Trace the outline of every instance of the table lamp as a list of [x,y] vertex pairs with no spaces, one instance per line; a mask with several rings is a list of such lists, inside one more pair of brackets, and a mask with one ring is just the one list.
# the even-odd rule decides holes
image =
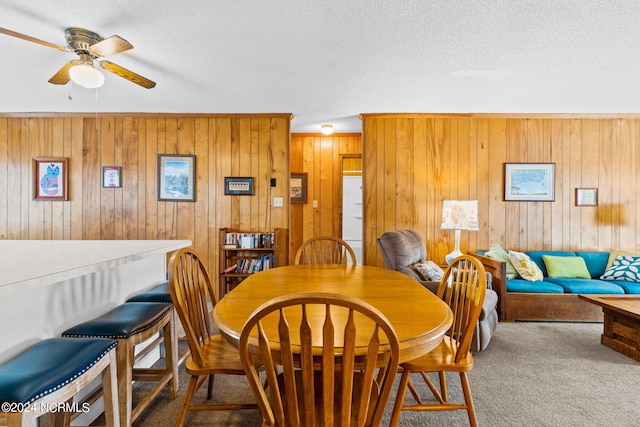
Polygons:
[[455,246],[453,251],[445,256],[446,263],[449,264],[456,258],[463,255],[460,249],[460,234],[461,230],[466,230],[473,231],[478,230],[478,217],[477,200],[443,200],[441,229],[451,229],[455,230]]

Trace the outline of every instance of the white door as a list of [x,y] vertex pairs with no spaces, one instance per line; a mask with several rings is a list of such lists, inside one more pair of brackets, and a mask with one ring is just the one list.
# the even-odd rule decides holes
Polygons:
[[343,176],[343,195],[342,239],[350,245],[356,254],[356,259],[358,264],[362,264],[362,254],[363,216],[362,176]]

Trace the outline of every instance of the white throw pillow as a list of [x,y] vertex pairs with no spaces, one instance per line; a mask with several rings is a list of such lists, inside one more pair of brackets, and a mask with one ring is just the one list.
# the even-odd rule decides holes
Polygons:
[[530,281],[539,281],[543,280],[543,274],[542,272],[535,262],[531,260],[529,256],[521,252],[509,251],[509,258],[519,275],[524,279]]

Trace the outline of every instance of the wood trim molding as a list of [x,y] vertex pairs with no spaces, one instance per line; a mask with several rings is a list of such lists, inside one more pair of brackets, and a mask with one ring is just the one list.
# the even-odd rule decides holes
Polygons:
[[156,113],[134,112],[33,112],[0,112],[0,117],[7,118],[47,118],[70,117],[96,118],[115,117],[155,118],[182,118],[186,117],[191,118],[253,118],[268,117],[275,118],[284,117],[293,120],[293,113],[259,113],[255,114],[247,113],[223,113],[219,114],[215,113]]

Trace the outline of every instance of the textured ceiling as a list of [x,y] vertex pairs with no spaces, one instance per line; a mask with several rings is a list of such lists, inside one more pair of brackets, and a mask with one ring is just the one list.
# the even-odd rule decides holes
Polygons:
[[158,83],[149,91],[107,72],[104,88],[97,90],[48,84],[47,80],[74,55],[0,34],[0,112],[150,112],[183,113],[293,113],[292,132],[318,132],[321,122],[334,122],[337,132],[360,132],[359,113],[384,112],[463,113],[637,113],[640,90],[640,1],[477,0],[473,1],[378,0],[358,1],[332,0],[186,0],[121,0],[99,1],[73,0],[1,0],[0,5],[0,26],[63,46],[65,27],[84,27],[107,37],[116,33],[133,44],[135,49],[106,58]]

